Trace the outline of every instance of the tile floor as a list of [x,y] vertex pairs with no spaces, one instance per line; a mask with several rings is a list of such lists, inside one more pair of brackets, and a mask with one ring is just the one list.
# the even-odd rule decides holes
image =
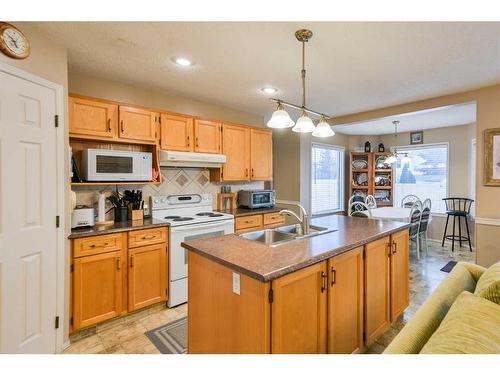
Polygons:
[[[141,354],[160,353],[144,334],[145,332],[187,315],[187,303],[172,309],[167,309],[163,306],[159,306],[155,309],[149,310],[105,324],[72,337],[72,344],[63,352],[69,354],[128,353]],[[367,353],[381,353],[402,328],[411,316],[448,274],[439,270],[450,260],[475,262],[475,252],[469,252],[468,248],[455,248],[455,252],[451,253],[451,246],[446,246],[442,249],[439,242],[429,241],[429,254],[422,253],[420,261],[416,259],[414,245],[410,251],[410,305],[404,313],[372,346],[367,349]]]

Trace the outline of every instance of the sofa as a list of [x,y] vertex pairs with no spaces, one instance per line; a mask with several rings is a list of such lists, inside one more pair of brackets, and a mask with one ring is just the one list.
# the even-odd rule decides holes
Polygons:
[[500,261],[487,269],[471,263],[459,262],[436,290],[417,311],[385,350],[383,354],[451,354],[460,353],[475,354],[500,353]]

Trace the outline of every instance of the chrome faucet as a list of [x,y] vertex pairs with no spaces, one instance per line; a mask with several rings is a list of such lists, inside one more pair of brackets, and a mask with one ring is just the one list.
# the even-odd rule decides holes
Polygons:
[[306,236],[309,232],[309,218],[307,213],[304,207],[297,203],[295,205],[300,208],[300,213],[301,213],[300,217],[292,211],[285,209],[280,211],[279,214],[282,215],[294,216],[299,222],[301,226],[302,234]]

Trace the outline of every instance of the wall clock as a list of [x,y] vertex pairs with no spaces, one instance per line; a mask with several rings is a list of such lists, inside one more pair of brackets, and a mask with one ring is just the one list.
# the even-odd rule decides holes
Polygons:
[[0,22],[0,50],[6,55],[13,58],[19,59],[23,59],[28,57],[30,53],[30,45],[28,40],[24,34],[20,30],[14,26],[8,23],[4,22]]

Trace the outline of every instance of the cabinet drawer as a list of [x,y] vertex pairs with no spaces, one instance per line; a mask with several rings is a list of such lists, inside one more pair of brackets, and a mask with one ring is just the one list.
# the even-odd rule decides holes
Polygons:
[[235,220],[235,227],[236,231],[251,228],[257,227],[261,227],[263,223],[263,219],[262,215],[253,215],[251,216],[237,217]]
[[264,226],[270,225],[283,224],[285,221],[285,219],[283,215],[280,215],[277,211],[276,213],[272,213],[264,214],[263,217],[263,222]]
[[95,236],[77,239],[74,240],[74,257],[76,258],[84,256],[93,255],[114,251],[121,250],[122,248],[122,235],[119,233],[114,234]]
[[129,232],[128,237],[128,247],[131,248],[142,246],[151,245],[161,243],[167,241],[167,228],[162,227],[160,228],[156,228],[143,230],[133,231]]

